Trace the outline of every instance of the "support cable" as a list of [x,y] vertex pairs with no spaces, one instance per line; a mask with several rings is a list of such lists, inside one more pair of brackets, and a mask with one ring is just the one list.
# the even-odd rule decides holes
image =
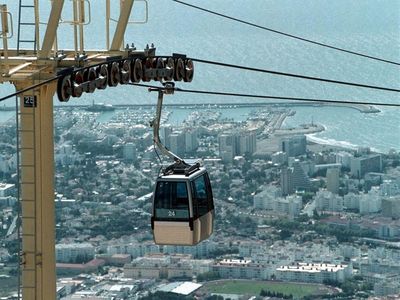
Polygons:
[[304,75],[277,71],[265,69],[256,68],[239,65],[207,60],[195,58],[190,58],[192,61],[201,63],[221,66],[226,67],[239,69],[258,72],[281,76],[291,77],[310,80],[331,83],[343,85],[352,86],[371,89],[388,91],[393,92],[400,92],[400,89],[384,87],[380,86],[372,85],[343,81],[329,79],[323,78]]
[[[363,84],[359,83],[344,81],[323,78],[304,75],[277,71],[265,69],[256,68],[233,64],[226,63],[215,61],[207,60],[196,58],[188,58],[195,62],[220,66],[225,67],[238,69],[257,72],[270,74],[273,75],[283,76],[296,78],[316,81],[336,84],[356,87],[387,91],[392,92],[400,92],[400,89],[384,87],[380,86]],[[59,74],[59,75],[21,90],[0,98],[0,102],[8,99],[36,88],[62,78],[66,74]],[[80,68],[73,71],[75,72],[83,70],[104,64],[105,63],[99,63],[97,64]],[[171,56],[156,56],[159,58],[168,58]],[[123,61],[123,59],[115,61]]]
[[174,2],[199,10],[221,17],[227,19],[237,22],[250,26],[278,34],[291,38],[316,45],[350,54],[366,58],[377,61],[400,66],[400,62],[393,61],[362,53],[354,51],[349,50],[324,43],[312,40],[302,37],[284,32],[273,29],[240,19],[224,14],[213,11],[202,7],[187,3],[183,1],[177,0],[171,0]]
[[[175,87],[174,91],[179,92],[211,95],[224,96],[228,96],[248,98],[270,99],[283,100],[299,101],[310,102],[315,102],[323,104],[329,103],[338,104],[344,104],[367,105],[379,106],[394,107],[400,107],[400,104],[392,103],[384,103],[364,101],[344,100],[321,99],[313,98],[290,97],[282,96],[263,95],[247,94],[224,92],[212,91],[196,90],[177,88]],[[129,85],[149,88],[162,90],[166,88],[163,87],[159,87],[151,85],[133,83]]]

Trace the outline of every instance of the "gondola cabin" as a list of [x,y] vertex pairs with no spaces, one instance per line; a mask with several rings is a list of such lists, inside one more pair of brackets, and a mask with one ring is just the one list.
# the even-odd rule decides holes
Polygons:
[[173,168],[164,172],[157,180],[155,190],[153,196],[153,212],[151,222],[155,244],[172,245],[194,245],[208,238],[213,233],[214,211],[214,206],[211,186],[208,174],[205,168],[198,165],[194,165],[189,168]]

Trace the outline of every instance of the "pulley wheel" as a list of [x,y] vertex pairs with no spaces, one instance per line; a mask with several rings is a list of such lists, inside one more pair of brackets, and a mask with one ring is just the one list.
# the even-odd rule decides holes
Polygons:
[[171,81],[174,77],[174,73],[175,69],[174,60],[171,58],[167,58],[164,63],[166,68],[166,75],[164,76],[164,80],[167,81]]
[[57,94],[59,101],[64,102],[68,102],[71,96],[72,89],[72,85],[70,76],[68,75],[61,78],[58,80],[57,89]]
[[108,78],[109,77],[108,68],[106,64],[103,64],[98,67],[96,71],[97,71],[97,80],[96,87],[101,90],[103,90],[107,88]]
[[120,81],[120,70],[119,66],[117,62],[114,62],[109,64],[109,72],[108,85],[112,87],[113,87],[117,86]]
[[73,73],[72,78],[72,97],[79,97],[82,95],[83,91],[82,82],[83,84],[84,80],[83,75],[81,71],[76,71],[78,72]]
[[177,81],[181,81],[183,78],[185,74],[185,68],[184,61],[180,58],[179,58],[175,60],[175,65],[174,80]]
[[83,74],[84,82],[88,82],[89,83],[85,89],[85,92],[89,93],[93,93],[95,91],[96,87],[96,82],[97,74],[95,68],[92,67],[85,70]]
[[163,77],[161,76],[160,75],[164,68],[164,60],[161,58],[154,58],[153,62],[153,66],[156,71],[156,75],[154,79],[157,81],[161,81]]
[[140,59],[136,59],[132,61],[131,66],[131,81],[135,83],[140,82],[143,76],[143,69],[142,60]]
[[146,58],[146,59],[143,65],[143,80],[144,82],[148,82],[152,79],[149,73],[151,73],[152,69],[153,62],[153,58]]
[[120,68],[120,83],[123,84],[128,84],[130,80],[131,69],[131,65],[129,60],[125,60],[121,63]]
[[192,60],[191,59],[187,59],[186,61],[185,59],[185,74],[183,78],[184,81],[187,82],[191,82],[193,80],[194,72],[194,65]]

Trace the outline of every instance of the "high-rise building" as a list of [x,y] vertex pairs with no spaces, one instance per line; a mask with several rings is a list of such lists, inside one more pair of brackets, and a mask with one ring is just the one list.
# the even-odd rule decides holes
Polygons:
[[253,154],[256,150],[256,135],[255,131],[251,131],[253,132],[242,132],[237,136],[236,155],[251,154]]
[[169,137],[172,133],[172,127],[168,125],[166,126],[162,126],[159,131],[160,131],[160,138],[163,144],[168,148],[170,147]]
[[196,129],[188,129],[190,130],[185,130],[185,144],[186,148],[185,151],[187,152],[191,152],[195,151],[198,147],[198,130]]
[[175,132],[169,135],[169,149],[174,153],[179,156],[183,156],[185,152],[186,147],[185,140],[185,134],[182,132]]
[[337,168],[328,168],[327,171],[326,175],[327,181],[327,190],[335,194],[338,194],[339,190],[339,178],[340,170]]
[[222,134],[218,136],[219,146],[219,154],[223,161],[228,162],[232,162],[233,158],[236,154],[235,147],[236,142],[235,141],[235,136],[231,134]]
[[287,153],[289,157],[293,157],[306,154],[306,138],[303,134],[299,136],[294,136],[282,138],[280,145],[280,150],[283,152]]
[[126,143],[123,147],[123,156],[124,160],[131,161],[135,160],[136,156],[136,148],[134,143],[128,142],[130,143]]
[[351,174],[356,177],[358,178],[362,178],[366,173],[371,172],[381,172],[382,170],[382,158],[381,154],[373,154],[369,155],[360,157],[355,157],[351,158]]
[[292,194],[297,190],[309,190],[311,186],[309,178],[301,166],[300,162],[294,162],[290,168],[282,168],[280,180],[281,180],[281,185],[282,193],[284,196]]

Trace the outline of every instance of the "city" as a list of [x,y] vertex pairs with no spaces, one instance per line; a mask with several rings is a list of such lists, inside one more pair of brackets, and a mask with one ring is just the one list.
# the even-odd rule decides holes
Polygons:
[[[154,117],[154,110],[135,106],[109,111],[90,111],[75,107],[59,107],[55,110],[56,220],[57,293],[60,299],[157,299],[166,293],[182,297],[188,295],[202,299],[219,297],[237,299],[247,296],[304,299],[321,299],[347,297],[366,298],[400,293],[400,180],[400,154],[396,149],[384,154],[372,152],[367,146],[354,149],[313,143],[305,136],[325,130],[323,126],[312,122],[295,128],[284,126],[285,120],[297,113],[292,106],[264,106],[256,108],[242,120],[226,117],[221,112],[224,108],[201,107],[191,108],[182,124],[174,125],[174,108],[167,108],[161,125],[161,138],[171,151],[185,158],[201,158],[210,175],[216,207],[214,233],[211,238],[195,246],[162,246],[154,244],[150,224],[152,191],[161,166],[169,163],[155,151],[149,123]],[[1,240],[0,257],[0,298],[15,299],[18,255],[18,232],[16,175],[15,122],[11,120],[0,126],[2,137],[0,163]],[[256,290],[245,292],[249,287],[248,279]],[[361,113],[377,113],[367,110],[359,109]]]

